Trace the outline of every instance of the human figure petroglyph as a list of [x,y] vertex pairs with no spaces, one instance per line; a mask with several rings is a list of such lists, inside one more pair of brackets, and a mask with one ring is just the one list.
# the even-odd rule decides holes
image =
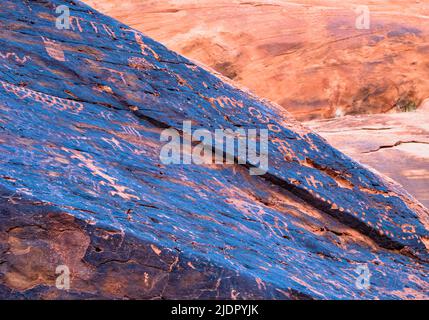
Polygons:
[[105,24],[101,24],[101,25],[108,35],[113,38],[116,39],[116,35],[115,33],[109,26]]
[[81,17],[74,16],[70,16],[70,26],[73,31],[77,31],[81,33],[87,32],[87,26],[89,25],[92,30],[97,34],[101,33],[101,30],[104,30],[105,33],[111,37],[111,38],[116,39],[117,37],[116,33],[112,27],[106,24],[102,23],[95,22],[90,20],[87,20]]
[[98,34],[98,27],[97,26],[98,24],[92,21],[89,22],[96,34],[97,32]]
[[317,189],[319,187],[317,186],[323,187],[323,183],[322,182],[315,179],[314,176],[308,176],[310,177],[305,177],[305,180],[309,186],[313,187]]
[[76,29],[76,27],[78,31],[82,33],[83,31],[82,27],[80,23],[82,21],[84,21],[84,19],[79,17],[74,16],[70,16],[70,26],[73,31],[77,30]]
[[74,101],[53,96],[35,91],[22,87],[17,86],[0,80],[0,84],[6,92],[12,93],[21,100],[28,99],[38,102],[49,107],[56,107],[59,111],[64,111],[68,110],[74,113],[78,113],[83,110],[83,104],[79,102]]

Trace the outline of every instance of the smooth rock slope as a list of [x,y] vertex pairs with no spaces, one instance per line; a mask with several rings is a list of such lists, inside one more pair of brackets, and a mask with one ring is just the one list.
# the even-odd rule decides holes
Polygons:
[[[239,89],[125,25],[100,14],[79,1],[2,1],[0,12],[0,209],[0,297],[10,299],[106,298],[125,299],[225,298],[230,299],[429,298],[429,228],[428,211],[400,187],[362,166],[333,148],[323,139],[271,104]],[[263,176],[249,176],[250,161],[244,165],[165,165],[159,160],[162,128],[180,128],[186,119],[199,128],[257,128],[270,130],[269,171]],[[69,5],[72,18],[71,30],[55,29],[56,5]],[[61,290],[55,286],[58,266],[67,266],[72,274],[70,290]],[[360,286],[362,266],[369,271],[369,286]]]

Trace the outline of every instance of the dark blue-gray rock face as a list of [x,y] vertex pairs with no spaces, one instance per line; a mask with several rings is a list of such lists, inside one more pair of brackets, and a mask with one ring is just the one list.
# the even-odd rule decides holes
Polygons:
[[[98,13],[78,1],[3,1],[0,10],[0,209],[0,297],[9,299],[102,298],[223,298],[233,299],[262,298],[290,299],[301,298],[429,298],[428,262],[429,228],[428,211],[396,185],[345,156],[271,104],[246,93],[132,29]],[[253,163],[226,165],[165,165],[160,160],[160,133],[166,128],[181,129],[183,121],[191,121],[194,128],[221,129],[269,129],[269,170],[262,176],[248,175]],[[55,26],[58,5],[69,5],[72,24],[70,30],[59,30]],[[57,266],[66,266],[71,272],[70,290],[56,287]]]

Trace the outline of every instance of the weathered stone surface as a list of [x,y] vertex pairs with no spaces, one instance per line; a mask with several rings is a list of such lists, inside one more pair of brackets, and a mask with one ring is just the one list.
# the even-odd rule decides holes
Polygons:
[[[124,0],[119,2],[110,0],[84,0],[100,10],[134,27],[171,48],[189,57],[200,61],[249,88],[259,96],[268,98],[284,107],[298,119],[328,118],[350,114],[363,114],[412,109],[419,106],[424,99],[429,98],[428,56],[429,48],[429,7],[426,1],[411,2],[394,0],[371,1],[349,0],[336,1],[318,0],[299,0],[295,1],[275,0],[179,0]],[[356,29],[356,21],[360,28],[361,5],[367,5],[370,11],[370,29]]]
[[[96,8],[146,33],[155,39],[188,56],[201,61],[225,75],[249,87],[260,96],[265,96],[279,103],[300,119],[333,117],[348,114],[407,111],[423,106],[422,99],[429,97],[427,49],[428,45],[428,6],[425,2],[413,3],[393,1],[376,1],[368,4],[370,11],[370,30],[355,30],[355,22],[360,13],[353,10],[364,4],[359,1],[343,1],[334,3],[330,1],[234,1],[194,0],[172,1],[138,1],[85,0]],[[404,185],[409,192],[428,207],[429,189],[426,171],[428,158],[419,151],[407,151],[414,146],[407,143],[393,150],[382,148],[381,152],[367,154],[368,146],[387,145],[421,136],[420,129],[428,124],[421,120],[419,128],[413,128],[414,116],[408,113],[400,116],[349,118],[354,120],[331,120],[325,131],[324,121],[309,122],[308,126],[313,126],[337,148],[354,158],[377,169]],[[363,131],[358,127],[366,127],[366,122],[379,125],[385,119],[395,119],[394,135],[391,130]],[[356,130],[349,130],[343,124],[354,126]],[[419,150],[425,150],[425,146],[418,144]],[[343,128],[348,130],[344,135]]]
[[[428,298],[429,225],[428,211],[397,185],[372,172],[330,146],[324,139],[298,123],[276,106],[240,90],[134,30],[98,13],[78,1],[3,1],[0,13],[0,153],[0,246],[0,296],[9,299],[31,298],[44,299],[67,298],[224,298],[235,299],[258,298],[294,299],[299,298]],[[215,128],[266,128],[270,129],[269,170],[264,176],[250,176],[248,168],[254,165],[165,165],[159,160],[161,130],[168,127],[179,128],[184,120],[192,120],[194,127]],[[71,31],[55,29],[55,6],[69,4],[73,18]],[[69,266],[72,276],[71,290],[62,291],[55,288],[55,270],[58,265]],[[358,289],[356,267],[366,264],[371,272],[370,289]]]
[[352,116],[335,119],[314,121],[306,123],[328,140],[334,146],[353,158],[374,168],[403,185],[407,190],[427,207],[429,206],[429,110],[423,109],[419,111],[406,113]]

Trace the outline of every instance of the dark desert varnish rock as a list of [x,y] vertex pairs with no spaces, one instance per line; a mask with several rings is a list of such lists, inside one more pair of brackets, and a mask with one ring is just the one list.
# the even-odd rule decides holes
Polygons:
[[[0,182],[0,297],[12,299],[99,298],[142,298],[146,299],[205,298],[247,299],[254,298],[296,299],[363,298],[428,298],[429,224],[427,210],[400,187],[359,164],[335,149],[319,136],[302,126],[270,103],[241,90],[141,34],[77,1],[3,1],[0,11]],[[159,158],[162,143],[158,139],[163,128],[180,128],[184,120],[192,120],[193,126],[212,130],[220,128],[266,128],[270,129],[269,170],[264,176],[250,176],[248,165],[163,165]],[[71,30],[55,29],[56,5],[69,5],[72,16]],[[71,272],[71,288],[67,291],[56,289],[56,271],[58,265],[67,265]],[[369,289],[357,285],[361,264],[367,265],[371,275]]]

